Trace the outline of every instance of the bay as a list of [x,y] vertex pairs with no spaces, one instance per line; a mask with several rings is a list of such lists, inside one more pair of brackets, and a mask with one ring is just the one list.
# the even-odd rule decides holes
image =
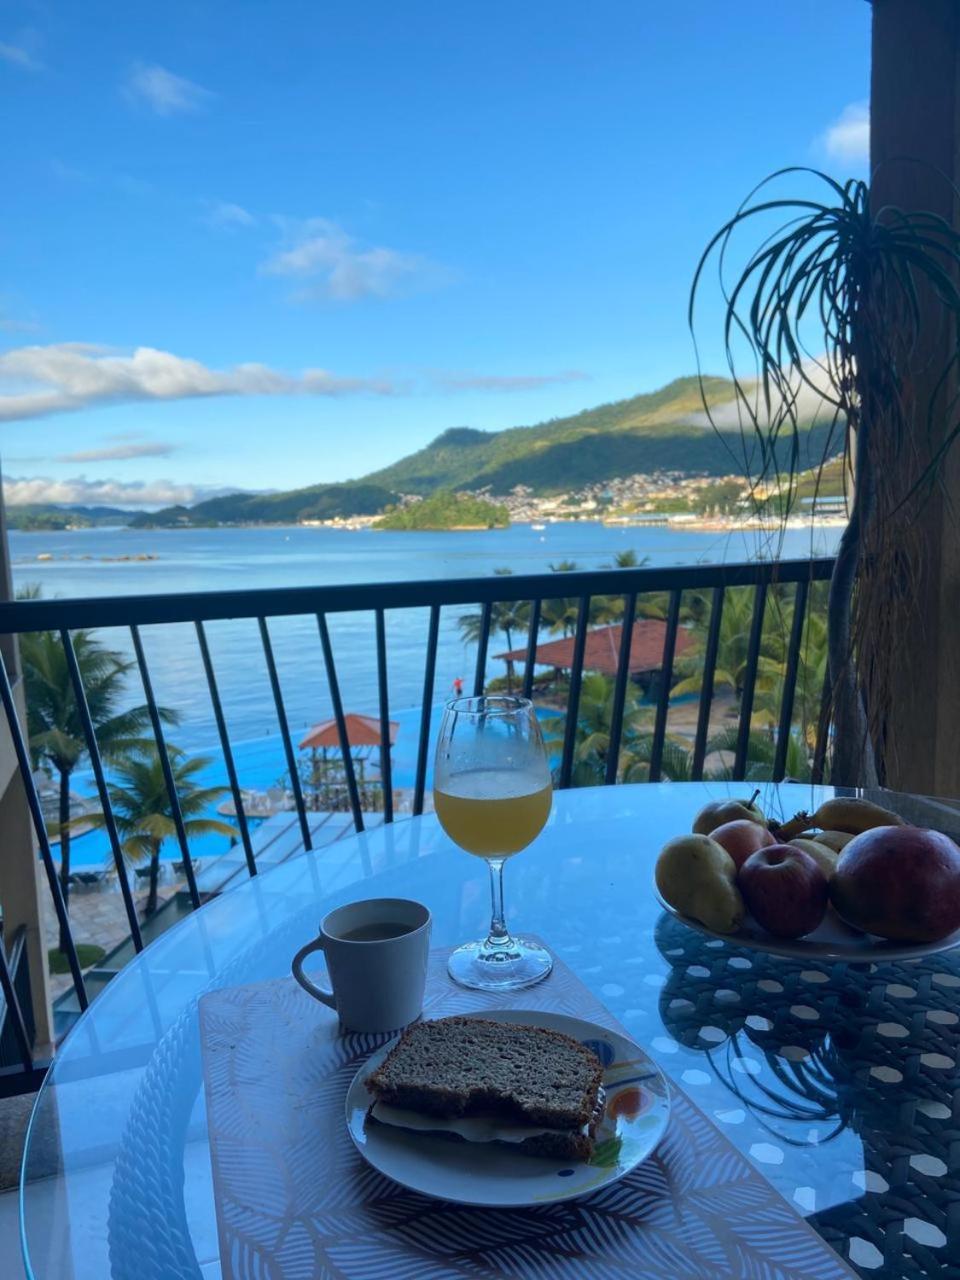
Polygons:
[[[15,587],[38,584],[44,597],[102,597],[488,576],[501,567],[519,574],[547,571],[552,563],[575,561],[582,570],[611,565],[615,552],[630,549],[652,566],[741,561],[771,554],[769,541],[754,531],[715,533],[666,527],[606,526],[596,521],[549,524],[542,530],[519,524],[505,530],[424,533],[339,530],[298,526],[169,530],[93,529],[51,533],[10,532],[10,543]],[[242,787],[265,788],[282,779],[285,763],[258,627],[254,619],[210,623],[206,628]],[[180,717],[169,738],[187,753],[211,756],[207,780],[224,783],[226,776],[193,626],[143,627],[142,635],[157,699]],[[427,610],[403,609],[387,614],[388,672],[391,717],[401,722],[394,754],[396,786],[413,786],[428,620]],[[273,619],[269,626],[294,746],[312,725],[333,714],[314,617]],[[378,714],[374,617],[364,613],[331,617],[331,639],[345,710],[365,714]],[[464,643],[457,620],[470,608],[456,607],[442,610],[433,700],[439,706],[458,677],[471,686],[475,651]],[[787,530],[779,552],[784,558],[833,553],[840,530]],[[487,678],[504,670],[495,656],[508,647],[505,635],[491,636]],[[111,629],[102,638],[126,655],[132,652],[126,629]],[[137,678],[130,678],[130,701],[143,699]],[[90,790],[89,777],[77,773],[77,790]]]

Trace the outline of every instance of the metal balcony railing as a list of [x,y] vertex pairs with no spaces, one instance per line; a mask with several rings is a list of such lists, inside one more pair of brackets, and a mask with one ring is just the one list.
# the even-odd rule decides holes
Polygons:
[[[364,829],[364,809],[348,740],[341,684],[329,622],[346,613],[368,615],[376,657],[376,693],[381,743],[390,744],[388,657],[392,618],[398,610],[428,611],[412,803],[413,815],[424,811],[441,610],[480,606],[472,688],[479,695],[487,685],[489,648],[498,607],[515,602],[525,605],[527,622],[524,669],[518,683],[525,696],[533,691],[545,604],[561,596],[572,602],[572,654],[557,745],[555,785],[566,788],[574,781],[581,697],[593,602],[602,597],[616,599],[620,628],[605,755],[597,782],[618,782],[631,676],[631,644],[644,601],[659,595],[663,608],[663,648],[656,685],[646,775],[652,782],[662,778],[680,631],[690,634],[683,603],[695,597],[702,609],[698,704],[689,776],[703,777],[718,662],[729,658],[721,650],[724,609],[730,590],[753,591],[749,623],[739,643],[738,713],[728,776],[745,777],[764,631],[772,595],[789,606],[782,667],[771,776],[783,779],[794,716],[797,679],[812,590],[830,578],[832,559],[709,566],[622,569],[364,585],[85,599],[33,599],[0,604],[0,637],[43,631],[54,632],[62,645],[134,951],[142,950],[144,938],[110,795],[109,770],[98,743],[73,638],[76,631],[123,631],[129,641],[160,760],[191,905],[195,910],[202,901],[141,629],[189,623],[195,632],[247,872],[257,875],[257,858],[206,626],[219,620],[250,619],[256,623],[303,849],[315,847],[269,626],[276,619],[308,616],[316,620],[318,648],[301,659],[322,665],[342,757],[345,787],[354,829]],[[57,874],[56,863],[34,775],[29,736],[16,713],[9,671],[0,661],[0,695],[80,1011],[89,998]],[[26,1078],[33,1068],[30,1016],[22,1007],[23,979],[16,980],[24,952],[19,946],[14,967],[0,957],[4,1018],[0,1031],[17,1050]],[[818,695],[816,743],[811,750],[812,780],[822,779],[827,742],[826,686]],[[380,750],[383,821],[393,822],[396,807],[389,745]]]

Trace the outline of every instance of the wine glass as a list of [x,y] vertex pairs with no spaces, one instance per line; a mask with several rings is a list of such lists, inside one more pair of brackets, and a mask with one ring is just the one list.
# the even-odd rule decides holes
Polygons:
[[451,954],[448,964],[449,975],[461,985],[482,990],[513,990],[533,985],[549,975],[553,962],[550,953],[539,944],[511,936],[504,922],[502,876],[504,862],[527,846],[541,831],[549,815],[552,801],[551,776],[543,740],[531,701],[514,696],[483,696],[454,699],[446,704],[438,740],[434,776],[434,806],[440,822],[448,836],[465,851],[488,862],[491,877],[492,919],[487,939],[462,945]]

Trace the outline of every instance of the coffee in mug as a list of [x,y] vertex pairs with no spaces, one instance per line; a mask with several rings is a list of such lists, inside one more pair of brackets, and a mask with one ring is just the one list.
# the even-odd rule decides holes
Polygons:
[[[299,950],[292,963],[293,978],[312,996],[337,1012],[344,1030],[378,1032],[398,1030],[415,1021],[421,1014],[429,948],[431,918],[428,908],[412,900],[383,898],[359,901],[333,910],[322,920],[318,937]],[[330,990],[315,984],[303,972],[303,961],[314,951],[323,951],[330,979]]]

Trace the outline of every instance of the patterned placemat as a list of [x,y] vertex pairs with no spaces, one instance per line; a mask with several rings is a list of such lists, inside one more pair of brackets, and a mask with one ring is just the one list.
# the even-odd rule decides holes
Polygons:
[[[430,1280],[441,1277],[601,1278],[605,1280],[731,1280],[841,1280],[854,1274],[675,1085],[669,1131],[654,1156],[630,1176],[581,1200],[520,1210],[473,1209],[429,1199],[397,1185],[370,1168],[356,1152],[346,1130],[343,1107],[347,1086],[363,1060],[386,1039],[382,1035],[340,1035],[335,1018],[288,978],[212,992],[200,1001],[200,1033],[223,1279],[233,1280]],[[499,996],[459,989],[446,978],[444,951],[432,953],[424,1012],[429,1017],[508,1006],[560,1011],[622,1031],[615,1019],[561,962],[547,981],[528,991]]]

